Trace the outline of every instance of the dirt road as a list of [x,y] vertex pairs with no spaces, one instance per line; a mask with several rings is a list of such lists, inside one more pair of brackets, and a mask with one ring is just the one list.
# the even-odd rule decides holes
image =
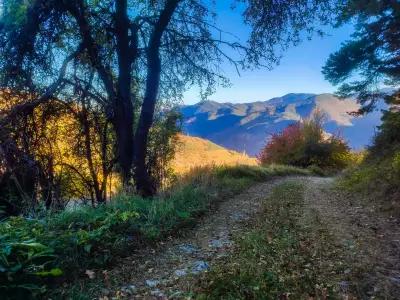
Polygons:
[[400,241],[399,220],[376,212],[373,205],[363,206],[357,201],[345,196],[335,187],[333,178],[308,177],[287,177],[256,185],[233,198],[225,201],[215,210],[203,218],[196,227],[186,232],[184,236],[172,238],[156,247],[137,250],[111,269],[104,272],[105,276],[104,288],[99,288],[93,296],[108,299],[116,297],[135,299],[157,299],[180,298],[186,295],[183,291],[188,291],[198,275],[208,270],[218,263],[234,249],[233,236],[246,233],[247,220],[253,218],[261,209],[262,204],[275,186],[290,181],[299,182],[305,186],[304,200],[305,206],[304,215],[319,218],[332,233],[336,240],[335,242],[347,255],[342,263],[347,266],[343,279],[337,284],[341,286],[343,299],[400,299]]

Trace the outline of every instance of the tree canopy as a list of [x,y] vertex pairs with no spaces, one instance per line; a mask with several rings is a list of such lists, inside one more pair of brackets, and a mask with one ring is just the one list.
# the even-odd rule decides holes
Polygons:
[[[345,3],[342,8],[337,25],[341,25],[346,22],[355,22],[355,30],[352,39],[342,44],[341,49],[331,55],[323,69],[326,79],[336,85],[340,84],[339,93],[343,96],[356,96],[364,106],[360,112],[367,112],[373,109],[377,100],[382,98],[382,87],[397,88],[400,82],[400,46],[399,42],[400,34],[400,4],[396,1],[381,1],[373,0],[369,1],[357,0],[352,0]],[[391,100],[398,101],[395,97]]]
[[332,16],[332,11],[339,2],[327,0],[266,1],[262,0],[242,0],[232,1],[233,8],[242,11],[242,20],[251,30],[248,41],[242,41],[218,28],[216,20],[216,5],[213,1],[197,0],[130,1],[126,0],[4,0],[0,28],[0,88],[32,95],[31,99],[18,108],[5,113],[14,118],[30,113],[34,107],[55,98],[63,103],[71,103],[82,97],[94,107],[104,112],[105,119],[111,123],[115,134],[116,158],[118,169],[126,185],[133,181],[141,195],[152,195],[155,191],[155,184],[146,167],[149,134],[157,107],[161,109],[160,101],[178,101],[186,89],[193,85],[199,85],[203,95],[208,95],[219,85],[229,82],[220,68],[222,61],[228,61],[238,69],[271,66],[278,62],[283,51],[289,46],[299,42],[303,31],[310,33],[319,29],[318,25],[330,23]]

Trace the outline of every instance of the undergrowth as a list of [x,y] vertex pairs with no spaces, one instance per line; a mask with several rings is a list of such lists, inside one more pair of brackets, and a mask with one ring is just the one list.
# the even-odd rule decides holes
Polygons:
[[[385,211],[391,215],[400,216],[400,203],[399,199],[400,193],[400,138],[399,134],[400,126],[400,115],[397,110],[383,111],[382,122],[372,144],[369,148],[362,163],[346,172],[346,173],[340,181],[340,187],[351,193],[360,195],[360,200],[375,204],[380,210]],[[388,97],[386,100],[390,102],[396,98]]]
[[67,277],[70,281],[81,275],[86,268],[101,267],[124,255],[128,249],[161,239],[173,233],[178,229],[193,224],[199,216],[220,200],[228,198],[248,187],[254,182],[267,180],[274,177],[292,174],[309,175],[309,171],[287,166],[272,166],[267,168],[244,166],[234,167],[211,167],[194,170],[168,191],[151,199],[143,199],[135,195],[119,195],[109,203],[95,208],[83,207],[39,218],[12,217],[0,223],[0,293],[10,299],[40,297],[48,287],[58,285]]
[[199,288],[193,291],[196,299],[330,299],[337,297],[336,274],[340,273],[339,269],[344,267],[331,262],[337,260],[338,254],[332,244],[332,236],[317,218],[317,214],[310,214],[305,218],[303,212],[303,198],[304,188],[302,184],[291,182],[276,186],[269,198],[265,202],[264,211],[252,225],[250,230],[243,235],[236,237],[236,247],[233,254],[216,266],[198,282]]
[[357,199],[360,199],[365,202],[374,204],[380,210],[396,216],[400,216],[400,201],[398,200],[400,195],[400,150],[392,150],[391,152],[385,155],[377,156],[369,156],[360,164],[346,171],[338,182],[339,188],[353,195],[357,195]]

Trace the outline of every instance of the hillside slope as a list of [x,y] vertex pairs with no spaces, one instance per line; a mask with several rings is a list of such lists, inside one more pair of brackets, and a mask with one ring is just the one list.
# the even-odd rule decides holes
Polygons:
[[329,133],[335,133],[340,132],[353,148],[358,149],[365,147],[370,141],[375,132],[376,126],[380,124],[380,118],[381,114],[379,110],[366,116],[358,117],[348,114],[358,110],[359,104],[353,99],[340,100],[331,94],[316,95],[303,93],[305,94],[290,94],[265,101],[237,104],[206,101],[193,105],[184,106],[181,111],[184,117],[184,129],[187,134],[208,139],[227,148],[246,153],[253,156],[259,153],[269,136],[280,131],[292,123],[308,117],[317,109],[326,114],[325,130]]
[[172,163],[172,168],[179,174],[184,173],[195,167],[210,165],[235,165],[239,164],[252,165],[256,165],[257,163],[256,159],[235,151],[226,149],[207,140],[201,138],[184,135],[179,135],[176,156]]

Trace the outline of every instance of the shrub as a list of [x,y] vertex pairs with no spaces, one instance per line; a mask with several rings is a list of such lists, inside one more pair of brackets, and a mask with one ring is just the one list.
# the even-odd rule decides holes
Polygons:
[[308,120],[302,121],[289,126],[280,133],[274,134],[267,144],[261,152],[258,158],[261,164],[265,165],[276,164],[286,164],[305,168],[312,166],[327,169],[339,170],[344,168],[352,161],[352,156],[348,145],[337,135],[332,135],[328,136],[323,130],[323,119],[317,112],[314,117]]

